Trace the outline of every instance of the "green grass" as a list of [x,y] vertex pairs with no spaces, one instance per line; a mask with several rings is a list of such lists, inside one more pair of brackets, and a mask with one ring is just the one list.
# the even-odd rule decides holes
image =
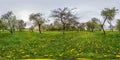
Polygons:
[[56,31],[52,31],[44,32],[41,34],[37,33],[39,32],[34,32],[32,33],[28,31],[29,32],[25,31],[27,32],[17,32],[13,34],[11,34],[7,32],[0,33],[0,56],[1,58],[16,59],[16,58],[18,59],[35,58],[68,58],[110,58],[108,59],[115,58],[120,58],[120,33],[116,31],[114,32],[107,31],[107,35],[105,36],[101,33],[103,32],[97,32],[97,31],[92,33],[92,32],[83,31],[83,32],[70,31],[65,33],[64,35],[60,32]]

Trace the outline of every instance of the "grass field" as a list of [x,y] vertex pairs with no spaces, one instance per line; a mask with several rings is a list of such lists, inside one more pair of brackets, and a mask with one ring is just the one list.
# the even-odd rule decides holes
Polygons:
[[37,33],[39,32],[34,32],[32,33],[28,31],[24,32],[17,32],[13,34],[7,33],[9,32],[4,32],[0,33],[0,56],[1,58],[16,59],[16,58],[19,59],[36,58],[64,58],[62,59],[69,58],[110,58],[108,59],[116,58],[120,59],[120,33],[116,31],[114,32],[107,31],[107,35],[105,36],[101,33],[103,32],[93,32],[81,31],[83,32],[72,31],[66,32],[64,35],[60,32],[56,31],[52,31],[44,32],[41,34]]

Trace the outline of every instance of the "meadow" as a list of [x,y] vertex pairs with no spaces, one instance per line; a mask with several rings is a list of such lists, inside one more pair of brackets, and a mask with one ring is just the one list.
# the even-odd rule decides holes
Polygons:
[[59,31],[46,31],[41,34],[37,32],[33,32],[26,31],[22,32],[16,32],[13,34],[8,33],[10,32],[1,32],[0,35],[0,59],[6,58],[9,59],[29,59],[27,58],[36,59],[46,58],[59,59],[66,59],[66,60],[70,58],[70,59],[79,58],[84,58],[105,59],[119,59],[120,57],[120,32],[116,31],[113,32],[109,31],[105,32],[108,34],[104,35],[103,34],[103,33],[99,31],[92,32],[86,31],[79,31],[81,32],[73,31],[69,31],[64,33],[66,34],[63,34]]

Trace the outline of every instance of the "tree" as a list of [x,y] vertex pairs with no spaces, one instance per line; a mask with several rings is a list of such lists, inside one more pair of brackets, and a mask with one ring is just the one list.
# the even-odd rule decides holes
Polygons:
[[117,19],[117,25],[116,26],[117,30],[119,30],[120,32],[120,19]]
[[2,15],[2,19],[5,20],[6,20],[8,30],[9,30],[11,34],[15,31],[16,20],[16,16],[11,12],[13,11],[8,11],[6,14]]
[[63,8],[59,8],[52,11],[52,15],[51,16],[55,18],[55,20],[61,21],[63,28],[62,26],[63,34],[64,34],[66,27],[65,27],[67,23],[71,20],[72,21],[76,20],[78,18],[73,11],[75,9],[70,9],[66,7],[65,8],[61,9]]
[[60,22],[56,20],[55,22],[54,20],[53,27],[55,30],[61,30],[62,28],[62,26]]
[[86,21],[87,30],[92,31],[92,33],[95,27],[93,23],[94,22],[89,21],[87,23]]
[[32,21],[33,21],[36,27],[37,25],[40,33],[41,33],[41,26],[45,21],[45,19],[43,18],[41,13],[35,13],[37,14],[32,13],[29,18],[31,22]]
[[104,28],[105,22],[108,21],[110,25],[112,25],[111,22],[114,18],[117,12],[116,13],[117,10],[114,6],[113,8],[109,9],[111,8],[105,8],[105,9],[101,11],[101,16],[103,16],[104,20],[102,25],[101,26],[102,29],[104,33],[104,36],[106,34]]
[[85,29],[86,24],[84,23],[79,23],[78,28],[80,31],[86,30]]
[[102,23],[98,18],[97,22],[98,20],[98,25],[96,26],[99,31],[101,31],[102,30],[101,25],[102,27]]
[[71,30],[75,30],[79,31],[79,24],[81,24],[77,21],[76,20],[72,21],[71,23],[69,23]]
[[33,32],[34,28],[34,26],[32,26],[28,29],[32,32]]
[[18,20],[18,27],[19,31],[23,31],[21,30],[25,29],[26,23],[22,20]]
[[95,28],[96,29],[97,29],[98,23],[98,19],[94,17],[92,18],[91,19],[91,20],[86,23],[87,27],[87,29],[93,32]]

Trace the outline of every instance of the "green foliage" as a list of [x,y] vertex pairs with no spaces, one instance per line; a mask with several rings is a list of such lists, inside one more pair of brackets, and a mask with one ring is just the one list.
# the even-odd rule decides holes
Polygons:
[[117,10],[114,6],[113,8],[105,8],[105,9],[101,11],[101,16],[104,18],[103,23],[101,27],[104,33],[104,36],[106,34],[104,29],[104,25],[107,20],[110,25],[111,30],[113,30],[113,27],[111,22],[114,18],[118,10],[118,8]]
[[105,19],[107,17],[108,20],[113,20],[118,10],[118,8],[117,10],[114,6],[113,8],[106,8],[103,10],[102,10],[101,14]]
[[13,33],[15,31],[16,21],[16,17],[13,13],[12,11],[8,11],[8,12],[3,15],[2,14],[2,19],[5,20],[6,25],[7,23],[7,29],[11,32],[9,33]]
[[25,29],[26,23],[22,20],[18,20],[17,23],[17,29],[18,27],[19,31],[23,31],[21,30]]
[[[98,24],[99,19],[98,19],[94,17],[95,18],[91,18],[91,20],[86,23],[87,27],[87,30],[89,30],[93,32],[94,29],[99,29],[99,22]],[[101,27],[101,26],[100,25],[100,27]]]
[[113,32],[111,32],[107,31],[108,34],[105,36],[102,35],[101,32],[96,31],[94,32],[89,32],[85,31],[80,32],[72,31],[66,32],[66,34],[61,34],[61,32],[57,31],[51,31],[45,32],[42,34],[37,33],[39,32],[35,32],[31,33],[27,31],[23,32],[17,32],[13,35],[10,34],[6,32],[2,32],[0,35],[0,57],[12,59],[33,58],[66,58],[120,58],[120,35],[117,31]]
[[45,21],[45,19],[44,19],[42,14],[40,13],[35,13],[37,14],[32,13],[29,17],[30,21],[33,21],[34,23],[34,27],[37,26],[39,30],[40,34],[41,32],[41,26]]
[[68,25],[67,26],[68,27],[70,27],[70,25],[74,24],[74,21],[75,23],[78,18],[75,13],[74,10],[75,9],[70,9],[67,7],[63,7],[65,8],[59,8],[52,11],[51,17],[52,17],[56,20],[61,22],[62,23],[62,27],[63,33],[64,35],[64,32],[66,29],[66,24],[70,24]]

